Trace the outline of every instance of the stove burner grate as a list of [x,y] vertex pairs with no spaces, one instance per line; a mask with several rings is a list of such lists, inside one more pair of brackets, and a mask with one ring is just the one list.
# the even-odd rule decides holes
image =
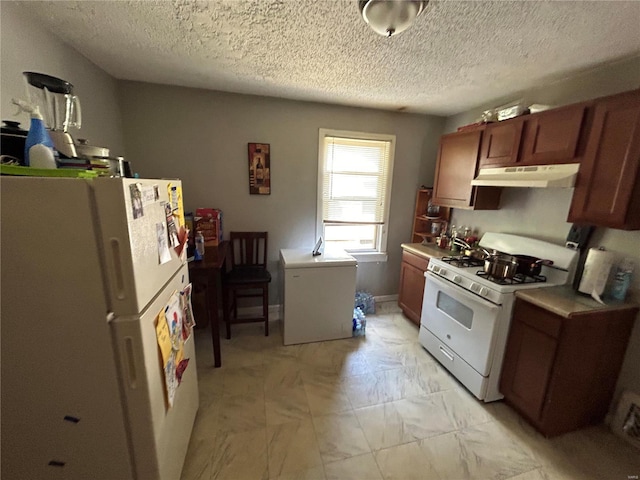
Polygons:
[[485,261],[474,258],[467,256],[460,256],[448,256],[441,259],[442,261],[455,267],[465,268],[482,266]]
[[541,275],[534,276],[530,276],[518,273],[514,277],[510,279],[504,278],[504,279],[495,277],[488,274],[483,270],[476,271],[476,275],[477,275],[499,285],[515,285],[522,284],[539,283],[543,283],[547,280],[545,276]]

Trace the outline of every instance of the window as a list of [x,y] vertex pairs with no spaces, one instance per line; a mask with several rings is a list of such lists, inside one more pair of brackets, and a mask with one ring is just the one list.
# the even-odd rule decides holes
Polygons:
[[344,249],[355,255],[359,261],[378,261],[386,259],[386,245],[394,150],[396,136],[320,129],[319,139],[318,214],[318,231],[328,246],[334,245]]

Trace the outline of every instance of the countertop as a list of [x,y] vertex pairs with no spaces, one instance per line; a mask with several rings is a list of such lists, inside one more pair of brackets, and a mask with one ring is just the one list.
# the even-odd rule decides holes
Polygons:
[[419,243],[404,243],[400,246],[405,250],[420,256],[427,258],[440,258],[446,256],[451,255],[451,251],[447,249],[443,249],[439,248],[434,244],[426,245]]
[[516,297],[526,301],[558,315],[568,318],[573,315],[599,311],[609,311],[631,309],[640,307],[637,303],[616,301],[608,299],[604,300],[607,305],[602,305],[590,297],[577,293],[571,286],[561,286],[557,287],[549,287],[519,290],[515,292]]

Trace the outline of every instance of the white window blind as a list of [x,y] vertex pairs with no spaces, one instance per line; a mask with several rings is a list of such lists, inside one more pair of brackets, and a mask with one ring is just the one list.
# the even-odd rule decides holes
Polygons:
[[386,218],[385,211],[387,201],[391,148],[391,142],[383,140],[371,140],[324,136],[324,157],[322,203],[322,219],[323,223],[376,224],[383,224]]

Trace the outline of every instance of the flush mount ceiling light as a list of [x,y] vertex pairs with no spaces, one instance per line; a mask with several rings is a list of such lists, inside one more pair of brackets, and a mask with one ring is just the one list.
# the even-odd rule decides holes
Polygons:
[[399,34],[410,27],[416,17],[422,13],[428,4],[428,0],[421,1],[411,0],[359,0],[358,3],[361,14],[365,20],[375,32],[383,36],[390,36]]

